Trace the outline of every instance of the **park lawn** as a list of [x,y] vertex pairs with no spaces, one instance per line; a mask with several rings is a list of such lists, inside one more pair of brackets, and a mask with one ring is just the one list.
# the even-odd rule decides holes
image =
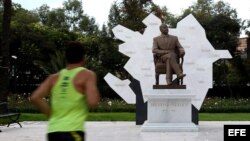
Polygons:
[[[250,113],[200,113],[199,116],[199,121],[250,121]],[[113,112],[111,113],[89,113],[89,115],[87,119],[87,121],[135,121],[135,113],[123,112],[116,112],[118,113]],[[45,121],[48,119],[42,114],[38,113],[34,114],[30,113],[22,113],[20,119],[20,121]]]
[[200,120],[203,121],[250,121],[250,113],[200,113],[199,116]]

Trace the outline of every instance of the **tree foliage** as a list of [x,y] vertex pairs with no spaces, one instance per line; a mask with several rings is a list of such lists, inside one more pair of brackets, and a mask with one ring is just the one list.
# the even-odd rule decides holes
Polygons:
[[173,15],[168,12],[166,7],[161,8],[158,5],[154,4],[152,0],[123,0],[120,2],[114,2],[111,7],[109,16],[108,27],[111,29],[117,25],[119,24],[124,26],[135,31],[139,31],[143,32],[145,27],[146,26],[142,23],[143,19],[147,17],[152,12],[162,20],[166,20],[167,18],[167,23],[172,23],[173,17]]
[[97,34],[98,32],[98,26],[97,26],[94,18],[89,16],[85,14],[84,13],[82,6],[82,1],[78,0],[66,0],[68,1],[64,1],[63,6],[62,8],[57,8],[50,10],[50,7],[47,5],[43,5],[36,9],[34,12],[39,18],[43,25],[49,26],[50,27],[59,28],[75,32],[78,32],[84,35],[90,35]]
[[[215,48],[216,49],[228,49],[232,56],[234,56],[236,48],[238,44],[238,39],[240,31],[241,26],[241,20],[237,18],[237,12],[235,9],[231,8],[229,4],[222,1],[218,1],[217,3],[214,3],[213,0],[198,0],[195,4],[186,9],[183,14],[179,18],[179,20],[191,13],[192,13],[204,28],[206,32],[206,35],[208,39]],[[241,70],[239,70],[239,66],[241,66],[242,62],[239,58],[235,57],[226,63],[223,61],[217,61],[214,65],[214,80],[216,85],[231,85],[239,82],[244,83],[243,77],[245,73]],[[237,73],[237,77],[231,77],[236,75]]]

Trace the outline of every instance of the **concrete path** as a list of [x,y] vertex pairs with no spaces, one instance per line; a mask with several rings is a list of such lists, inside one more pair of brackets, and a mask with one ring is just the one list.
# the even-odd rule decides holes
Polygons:
[[[135,122],[87,122],[86,127],[87,127],[86,136],[87,141],[223,141],[223,129],[224,125],[233,124],[250,124],[250,121],[245,121],[241,122],[235,121],[224,121],[220,122],[214,121],[210,122],[206,121],[201,121],[199,124],[199,132],[140,132],[141,125],[135,125]],[[12,125],[9,127],[4,126],[0,126],[0,130],[3,130],[0,134],[0,140],[3,141],[46,141],[46,134],[47,122],[31,122],[27,121],[25,122],[21,122],[24,128],[21,128],[17,125]]]

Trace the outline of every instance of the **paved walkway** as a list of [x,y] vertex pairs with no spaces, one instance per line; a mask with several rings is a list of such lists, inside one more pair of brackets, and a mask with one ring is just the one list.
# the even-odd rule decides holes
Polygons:
[[[141,126],[135,124],[135,122],[87,122],[87,128],[86,137],[87,141],[223,141],[223,128],[225,124],[250,124],[250,121],[236,122],[238,121],[225,121],[221,122],[213,121],[214,122],[201,121],[199,124],[199,132],[141,132],[140,130]],[[18,125],[14,125],[14,124],[9,127],[4,126],[0,126],[0,130],[3,130],[0,134],[0,140],[3,141],[46,141],[46,134],[47,122],[31,122],[27,121],[25,122],[21,122],[24,128],[20,128]]]

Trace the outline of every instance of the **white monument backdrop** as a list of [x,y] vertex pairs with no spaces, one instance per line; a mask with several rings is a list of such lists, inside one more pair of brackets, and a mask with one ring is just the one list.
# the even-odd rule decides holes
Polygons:
[[[184,47],[185,51],[183,70],[186,75],[184,78],[184,83],[187,88],[185,89],[153,89],[153,85],[155,84],[155,66],[154,66],[152,49],[153,43],[153,38],[161,34],[159,28],[161,22],[159,18],[152,14],[151,14],[142,21],[147,27],[142,35],[137,31],[133,31],[124,27],[118,24],[113,30],[115,37],[125,42],[119,46],[119,52],[124,54],[130,58],[124,67],[132,76],[140,82],[142,93],[144,95],[163,93],[170,94],[186,93],[187,92],[196,96],[192,100],[192,104],[199,110],[201,106],[209,88],[212,88],[213,84],[212,76],[213,72],[213,63],[219,59],[224,58],[231,58],[230,53],[226,50],[215,50],[211,44],[206,37],[205,31],[196,19],[191,14],[186,17],[180,21],[175,29],[171,28],[169,30],[169,34],[177,36],[182,46]],[[104,78],[111,88],[119,95],[128,103],[131,104],[135,103],[135,95],[129,86],[130,82],[128,79],[122,80],[109,73]],[[160,75],[160,84],[166,84],[165,75]],[[145,103],[147,100],[144,96]]]

